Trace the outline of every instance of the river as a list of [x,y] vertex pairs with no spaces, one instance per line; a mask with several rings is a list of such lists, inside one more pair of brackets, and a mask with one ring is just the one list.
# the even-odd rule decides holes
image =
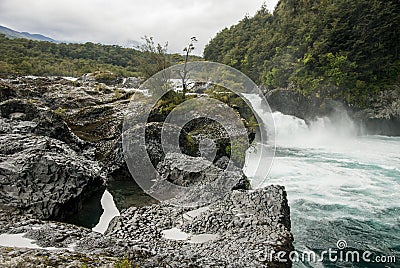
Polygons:
[[[293,263],[293,267],[396,267],[394,263],[378,264],[373,262],[376,256],[383,258],[394,256],[400,262],[400,137],[374,136],[362,135],[344,112],[332,118],[320,118],[309,124],[298,118],[274,112],[273,116],[276,129],[276,154],[267,179],[252,177],[252,185],[259,187],[270,184],[280,184],[286,187],[291,212],[292,230],[295,241],[294,245],[300,260]],[[345,250],[357,251],[361,255],[368,250],[372,255],[364,260],[360,257],[360,262],[345,262],[351,258],[340,260],[324,258],[323,262],[318,261],[323,251],[336,249],[338,240],[348,245]],[[247,155],[247,162],[251,163],[257,154],[257,150]],[[306,257],[310,251],[316,253],[317,261]]]
[[[251,173],[255,168],[251,166],[259,160],[257,153],[262,151],[260,146],[266,146],[270,149],[273,144],[258,144],[247,153],[245,172],[251,180],[253,188],[274,184],[284,185],[287,191],[291,212],[292,230],[295,241],[294,245],[298,259],[293,262],[293,267],[396,267],[396,263],[373,263],[376,257],[387,258],[395,257],[398,264],[400,257],[400,137],[372,136],[360,130],[344,112],[339,111],[330,118],[320,118],[307,124],[304,120],[277,112],[272,114],[275,123],[276,133],[275,139],[276,151],[270,172],[266,178],[260,178]],[[326,255],[321,262],[324,251],[337,250],[339,240],[345,246],[344,251],[358,252],[360,257],[355,261],[345,258],[341,260],[329,259]],[[250,100],[262,115],[262,110],[257,108],[257,99],[253,96]],[[106,210],[104,214],[118,215],[118,210]],[[265,165],[265,169],[269,169],[269,159],[260,162]],[[371,253],[367,260],[361,257],[366,251]],[[310,253],[315,253],[316,259],[309,258]],[[107,226],[110,216],[107,221],[99,224]]]

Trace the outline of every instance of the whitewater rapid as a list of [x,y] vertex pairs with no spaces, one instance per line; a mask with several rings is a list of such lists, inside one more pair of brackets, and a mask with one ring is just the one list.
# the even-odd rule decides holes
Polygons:
[[[396,137],[359,135],[360,131],[345,112],[339,111],[329,118],[319,118],[307,124],[304,120],[277,112],[272,113],[275,126],[275,140],[276,150],[271,169],[266,179],[251,173],[251,164],[259,161],[257,153],[262,147],[273,148],[272,144],[257,144],[255,149],[247,154],[248,169],[244,171],[251,177],[253,187],[259,188],[271,184],[280,184],[286,187],[289,203],[291,208],[292,230],[295,240],[295,247],[298,252],[312,249],[318,253],[329,248],[335,248],[337,240],[345,240],[349,247],[362,251],[368,250],[377,255],[396,255],[399,259],[400,249],[399,239],[400,231],[400,138]],[[330,263],[320,264],[306,263],[293,263],[293,267],[319,267],[333,265]],[[364,263],[351,264],[358,267],[370,267]]]

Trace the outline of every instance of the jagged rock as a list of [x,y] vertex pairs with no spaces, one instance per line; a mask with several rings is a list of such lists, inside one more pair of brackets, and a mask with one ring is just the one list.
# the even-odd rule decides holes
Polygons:
[[265,96],[273,112],[274,111],[278,111],[284,114],[296,116],[297,117],[303,119],[307,122],[313,121],[318,117],[330,116],[338,111],[347,111],[351,113],[351,109],[342,103],[328,98],[324,99],[318,97],[312,94],[307,96],[300,92],[294,89],[288,88],[284,89],[280,88],[266,92]]
[[389,118],[391,119],[374,118],[365,117],[361,119],[361,125],[364,131],[364,133],[371,135],[377,135],[396,136],[400,136],[400,118]]
[[[222,199],[208,206],[194,210],[162,204],[139,208],[131,208],[122,212],[120,217],[115,217],[107,232],[107,235],[130,241],[138,241],[142,244],[153,249],[153,255],[146,258],[134,259],[141,267],[153,267],[168,264],[172,266],[197,267],[291,267],[291,262],[280,263],[276,260],[269,259],[269,254],[273,249],[277,252],[282,251],[288,254],[293,248],[292,244],[293,238],[290,232],[290,224],[289,209],[284,188],[280,186],[271,186],[253,191],[233,191]],[[178,240],[164,238],[167,232],[172,230],[186,233],[186,239]]]
[[0,128],[0,133],[19,133],[19,129],[21,126],[25,129],[20,131],[25,133],[29,132],[33,134],[46,136],[60,140],[64,142],[78,150],[83,148],[87,145],[73,133],[71,131],[61,117],[47,108],[43,108],[32,102],[18,99],[12,99],[0,103],[0,117],[3,122],[2,126]]
[[[124,155],[122,142],[122,138],[120,136],[104,159],[104,164],[108,174],[110,174],[111,178],[120,177],[118,178],[124,177],[124,179],[133,180],[127,167]],[[164,158],[164,154],[161,142],[161,133],[163,124],[159,122],[152,122],[147,124],[145,132],[146,150],[149,156],[151,162],[154,167]],[[133,127],[126,131],[125,135],[130,136],[125,140],[130,144],[126,146],[132,148],[136,148],[141,145],[138,143],[138,139],[133,138],[142,135],[141,130],[142,129],[137,126]],[[187,142],[184,132],[181,139],[184,148],[188,148],[192,145]],[[131,152],[134,154],[137,152]]]
[[103,189],[104,179],[98,164],[77,153],[64,143],[58,140],[47,137],[28,134],[1,134],[0,139],[0,199],[3,206],[17,208],[31,213],[39,218],[63,219],[76,212],[84,199],[96,191]]
[[[191,138],[185,131],[174,125],[160,122],[150,122],[146,124],[145,133],[145,148],[153,166],[157,167],[158,163],[164,159],[165,155],[165,150],[170,151],[177,148],[172,148],[173,145],[168,144],[168,139],[164,139],[167,143],[165,148],[162,147],[162,139],[161,135],[163,128],[167,127],[174,133],[180,133],[179,140],[180,149],[184,154],[191,155],[197,155],[198,148],[196,147]],[[129,143],[125,148],[137,148],[142,146],[139,142],[139,137],[144,134],[140,132],[143,130],[140,126],[136,125],[125,131],[124,135],[126,135],[125,141]],[[125,161],[123,157],[122,144],[122,140],[119,140],[114,149],[113,157],[108,162],[110,163],[123,165]],[[132,152],[130,153],[134,154],[137,152]]]
[[[191,115],[196,118],[186,123],[183,127],[183,131],[189,135],[195,148],[197,148],[197,153],[188,155],[200,156],[201,154],[202,144],[205,142],[214,144],[214,148],[209,152],[214,162],[224,156],[230,157],[236,166],[241,167],[244,165],[244,160],[245,152],[248,148],[248,144],[252,143],[255,137],[255,133],[253,129],[248,128],[244,130],[240,128],[236,121],[230,122],[223,125],[216,120],[203,117],[197,117],[196,113],[196,109],[190,109],[186,107],[186,116],[181,118],[182,119]],[[148,122],[163,122],[169,114],[163,110],[161,111],[156,106],[150,113],[148,117]],[[220,110],[217,107],[214,115],[222,122],[224,122],[224,114],[219,114]],[[234,143],[237,150],[235,154],[231,157],[231,148],[233,143]],[[241,118],[243,124],[246,120]],[[246,131],[248,133],[242,133]],[[183,123],[183,121],[178,123]]]
[[[10,216],[11,221],[2,221],[8,216],[1,210],[0,231],[15,234],[24,233],[26,238],[33,239],[40,247],[56,247],[59,251],[50,251],[43,249],[16,249],[5,252],[0,246],[0,262],[3,264],[18,260],[25,260],[26,264],[41,263],[35,256],[51,256],[62,266],[68,266],[67,256],[80,256],[90,259],[93,264],[105,261],[116,262],[115,257],[127,256],[132,263],[141,267],[160,267],[168,265],[175,267],[291,267],[291,262],[281,262],[276,258],[286,257],[293,250],[291,229],[290,214],[284,187],[271,185],[265,188],[252,191],[232,191],[217,202],[204,207],[195,208],[175,207],[164,203],[139,208],[131,207],[121,212],[121,216],[114,218],[104,236],[86,229],[63,223],[47,222],[32,219],[31,215]],[[174,232],[185,236],[180,238],[172,235]],[[270,252],[276,252],[271,260]],[[21,254],[22,259],[15,256]]]
[[221,169],[226,169],[229,163],[229,158],[226,156],[222,156],[224,157],[219,158],[214,164]]
[[112,104],[102,104],[83,108],[72,111],[64,117],[68,125],[77,136],[83,140],[91,143],[96,150],[96,158],[99,160],[104,162],[107,157],[112,154],[115,146],[120,138],[122,130],[122,124],[124,116],[124,112],[128,103],[124,100],[118,101]]
[[4,247],[0,247],[0,263],[1,267],[41,267],[115,267],[124,261],[128,262],[125,256],[130,255],[140,255],[144,256],[148,250],[142,248],[136,243],[132,241],[127,242],[110,236],[105,237],[88,229],[69,224],[57,222],[51,222],[34,219],[33,215],[24,213],[23,215],[13,212],[5,213],[4,210],[0,212],[0,233],[5,233],[20,236],[24,238],[29,239],[34,243],[35,249]]
[[373,101],[374,105],[372,108],[362,110],[354,113],[353,117],[357,120],[361,122],[362,127],[367,134],[398,136],[400,135],[400,89],[395,90],[390,90],[381,92],[379,97]]
[[93,160],[93,155],[88,144],[78,138],[68,127],[59,115],[45,107],[40,107],[39,103],[16,99],[11,99],[0,103],[0,199],[3,207],[14,208],[32,213],[37,218],[63,219],[75,213],[80,207],[83,201],[94,192],[104,190],[104,177],[101,171],[101,166]]
[[304,96],[301,92],[291,89],[275,89],[267,92],[265,96],[272,111],[279,111],[284,114],[291,115],[301,118],[305,120],[311,120],[320,115],[327,113],[321,108],[322,101],[314,96]]
[[[172,206],[170,201],[143,207],[129,207],[113,220],[105,235],[67,224],[41,221],[36,218],[62,220],[78,210],[86,197],[104,189],[105,176],[112,180],[127,177],[134,182],[130,176],[122,151],[121,127],[131,91],[121,91],[117,88],[95,82],[71,81],[59,78],[18,78],[2,80],[8,93],[0,92],[0,155],[0,233],[23,233],[42,247],[64,248],[64,250],[51,252],[41,249],[4,251],[0,246],[0,265],[12,265],[24,261],[27,266],[36,267],[42,265],[80,266],[86,264],[78,259],[85,258],[94,266],[109,265],[119,257],[125,256],[141,267],[158,267],[162,266],[183,267],[239,267],[289,267],[291,263],[277,263],[263,255],[269,250],[292,251],[289,210],[284,189],[276,185],[254,191],[230,191],[231,188],[248,189],[248,182],[239,167],[227,168],[229,161],[225,143],[226,136],[222,129],[216,137],[204,135],[208,132],[218,132],[215,124],[208,129],[193,122],[188,131],[179,129],[173,125],[166,126],[159,122],[148,122],[145,133],[145,149],[154,167],[158,169],[163,178],[179,185],[210,185],[207,189],[219,194],[222,186],[229,180],[234,182],[227,192],[214,203],[198,209]],[[168,127],[179,134],[179,142],[184,155],[165,154],[161,147],[161,127]],[[200,158],[203,142],[209,138],[224,151],[211,160]],[[165,238],[165,232],[172,228],[178,228],[190,236],[189,240],[178,241]],[[203,168],[216,174],[198,174],[187,172],[187,166]],[[191,190],[186,197],[175,197],[195,200],[202,197],[202,191]],[[144,135],[133,125],[127,131],[134,135]],[[42,262],[38,255],[47,256],[47,262]],[[68,252],[65,248],[73,247],[76,252]],[[134,194],[142,195],[136,187]],[[115,195],[117,204],[119,196]]]
[[125,88],[139,88],[141,83],[141,79],[140,79],[136,77],[128,77],[124,79],[123,78],[122,85]]
[[67,268],[86,267],[98,267],[109,268],[113,267],[117,264],[123,261],[115,257],[94,254],[90,253],[71,252],[66,250],[50,251],[37,249],[17,248],[0,248],[0,262],[4,268],[22,267],[26,268],[49,267],[63,267]]
[[96,82],[103,83],[109,85],[117,85],[123,82],[122,78],[113,73],[109,71],[97,71],[93,73],[89,73],[85,74],[78,79],[78,81],[87,82]]
[[15,92],[12,88],[11,85],[4,81],[0,81],[0,102],[16,97],[16,93]]
[[218,167],[211,162],[201,157],[192,157],[184,154],[168,153],[163,160],[158,164],[157,169],[160,174],[162,180],[166,180],[174,184],[186,187],[204,183],[209,183],[216,180],[219,177],[223,176],[223,173],[227,173],[230,179],[234,184],[233,189],[240,189],[249,190],[249,184],[248,180],[241,169],[240,169],[233,165],[229,171]]
[[[200,118],[191,121],[185,125],[184,130],[191,136],[196,147],[201,147],[200,144],[205,140],[209,140],[214,144],[215,148],[215,157],[209,160],[217,161],[221,158],[225,156],[230,157],[230,149],[232,145],[232,141],[236,138],[234,137],[229,137],[229,136],[225,128],[217,122],[206,118]],[[232,159],[233,163],[239,167],[244,165],[244,157],[245,153],[244,151],[248,148],[243,148],[243,152],[239,154],[241,157],[238,159]],[[249,143],[253,142],[254,136],[249,133]],[[237,136],[240,137],[240,134]]]
[[[8,92],[12,92],[12,97],[26,100],[30,102],[36,103],[39,105],[48,107],[52,110],[56,110],[59,109],[68,114],[69,110],[67,109],[76,109],[103,104],[111,103],[121,99],[128,99],[132,94],[132,93],[116,87],[102,84],[95,84],[76,81],[71,81],[58,77],[39,77],[34,79],[26,77],[19,77],[15,79],[3,79],[1,84],[5,86],[0,86],[0,96],[4,95]],[[0,102],[11,98],[7,98],[3,100],[0,97]],[[8,87],[10,91],[6,90]]]

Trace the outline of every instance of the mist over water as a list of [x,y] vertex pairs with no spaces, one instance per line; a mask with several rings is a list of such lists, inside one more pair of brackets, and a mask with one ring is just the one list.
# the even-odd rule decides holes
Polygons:
[[276,144],[279,146],[287,146],[307,148],[308,147],[325,147],[331,145],[342,145],[354,139],[359,131],[355,123],[353,122],[345,111],[337,110],[335,113],[328,117],[317,118],[308,124],[303,120],[294,116],[286,115],[279,112],[274,112],[273,115],[276,131]]
[[[276,130],[276,153],[270,173],[266,180],[252,173],[252,163],[259,157],[257,153],[262,146],[271,147],[271,144],[257,144],[254,149],[248,151],[245,172],[252,180],[252,187],[257,188],[272,184],[280,184],[286,187],[291,212],[292,230],[295,240],[295,248],[300,253],[311,249],[319,255],[323,250],[336,249],[337,240],[346,240],[348,248],[362,252],[366,250],[370,251],[376,256],[395,256],[399,262],[400,254],[400,138],[396,137],[360,135],[361,131],[345,112],[339,110],[330,117],[319,118],[307,124],[304,120],[277,112],[273,113]],[[293,267],[385,267],[381,265],[368,263],[332,263],[327,260],[323,263],[294,263]],[[394,264],[386,264],[386,267],[397,267]]]

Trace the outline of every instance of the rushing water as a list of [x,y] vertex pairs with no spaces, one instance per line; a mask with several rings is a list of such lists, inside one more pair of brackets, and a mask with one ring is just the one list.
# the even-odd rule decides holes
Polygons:
[[[381,264],[364,262],[356,263],[341,261],[329,261],[326,255],[323,262],[314,261],[294,262],[293,267],[400,267],[400,137],[396,137],[357,135],[357,129],[345,113],[340,113],[332,118],[321,118],[308,125],[301,119],[276,112],[273,114],[276,130],[276,153],[269,177],[263,184],[280,184],[286,187],[289,203],[291,209],[292,231],[294,235],[296,250],[299,254],[312,251],[319,257],[323,250],[337,249],[337,240],[345,240],[347,244],[346,250],[358,251],[360,255],[367,250],[373,254],[368,259],[373,259],[377,256],[395,256],[398,264]],[[248,163],[258,154],[256,152],[248,155]],[[252,184],[257,185],[261,179],[255,177]]]
[[[363,135],[346,114],[339,111],[330,118],[321,118],[308,124],[298,118],[277,112],[273,113],[276,130],[276,154],[267,180],[252,176],[253,164],[259,159],[257,153],[262,151],[260,146],[272,146],[258,144],[253,152],[247,155],[245,172],[252,180],[252,186],[261,187],[271,184],[285,185],[288,195],[288,199],[291,210],[292,230],[295,241],[294,245],[300,259],[305,256],[304,261],[294,261],[293,267],[400,267],[400,137],[374,136]],[[314,252],[319,260],[324,251],[337,249],[338,240],[346,241],[347,246],[343,251],[359,252],[360,262],[351,262],[330,260],[325,254],[323,261],[310,261],[304,253]],[[116,194],[122,189],[127,188],[118,183],[109,189],[120,206],[138,205],[137,200],[145,197],[135,195],[134,200],[126,199],[127,194]],[[366,263],[361,257],[364,252],[371,252],[372,256],[367,256],[371,261],[376,257],[386,257],[395,256],[397,263]],[[260,108],[259,98],[250,96],[250,101],[262,118],[265,111]],[[265,168],[269,170],[269,159],[264,160]]]

